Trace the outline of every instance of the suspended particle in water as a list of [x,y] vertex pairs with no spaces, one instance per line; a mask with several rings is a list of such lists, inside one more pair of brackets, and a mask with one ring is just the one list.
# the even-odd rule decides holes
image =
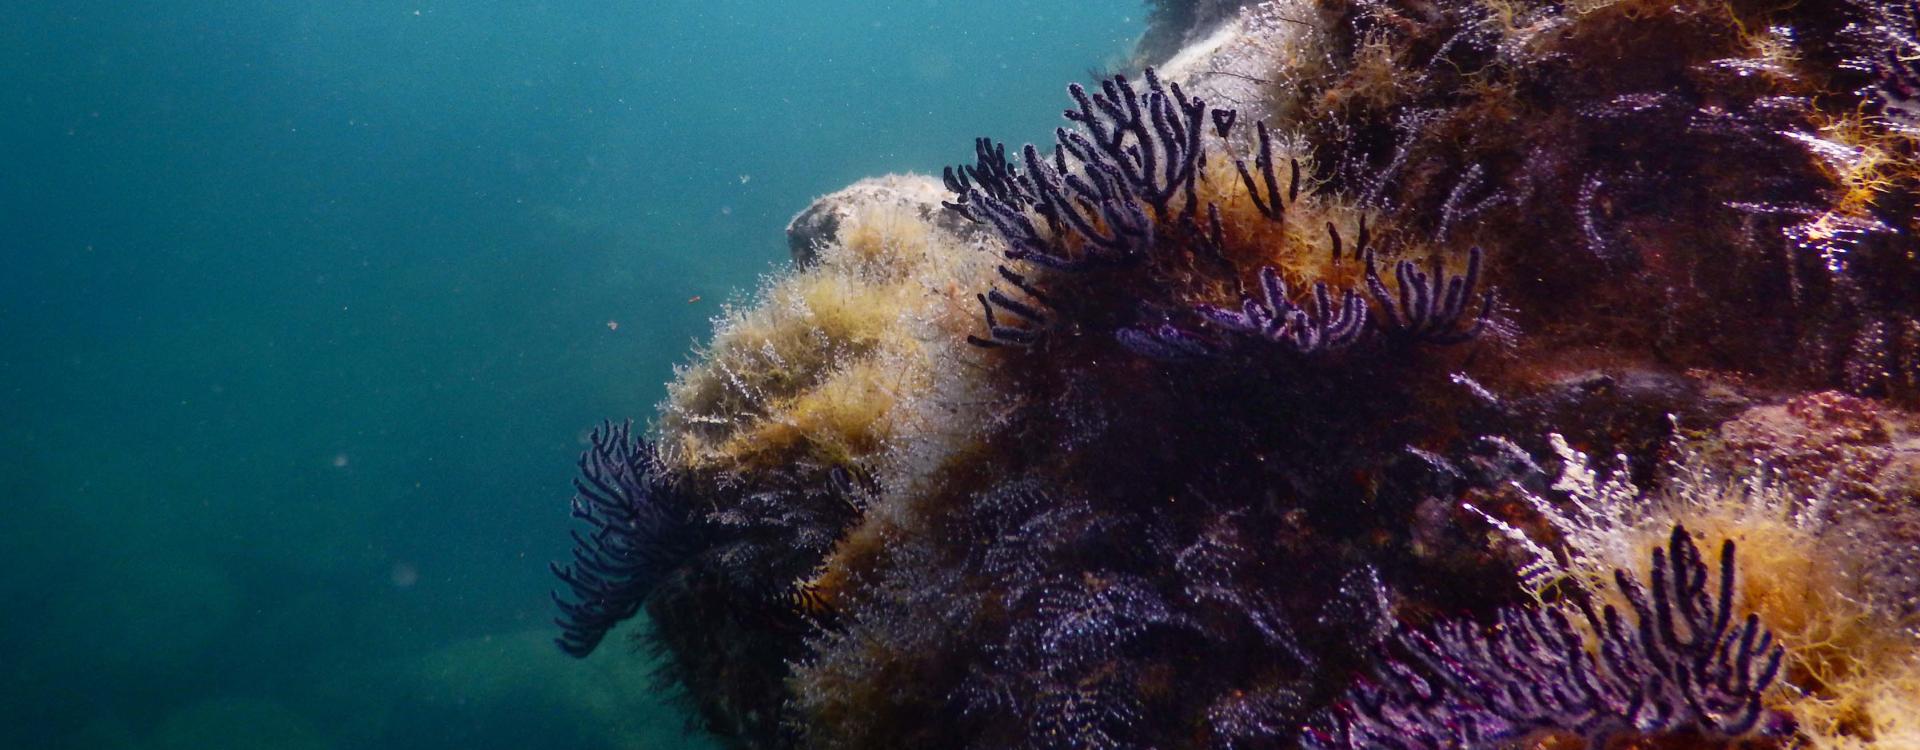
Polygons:
[[395,588],[407,589],[412,587],[418,583],[420,576],[417,566],[407,561],[395,561],[390,570],[390,582]]

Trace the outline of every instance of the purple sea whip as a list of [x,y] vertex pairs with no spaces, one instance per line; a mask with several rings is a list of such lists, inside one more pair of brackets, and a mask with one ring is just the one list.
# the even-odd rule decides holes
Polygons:
[[[1583,603],[1574,614],[1566,606],[1504,609],[1491,629],[1472,622],[1445,622],[1425,632],[1405,632],[1393,641],[1401,656],[1381,663],[1376,679],[1363,681],[1340,703],[1327,725],[1307,729],[1303,738],[1308,747],[1330,749],[1459,750],[1494,747],[1541,732],[1581,736],[1596,750],[1620,734],[1696,733],[1726,739],[1785,736],[1793,730],[1791,718],[1763,707],[1762,698],[1779,674],[1784,652],[1755,614],[1734,621],[1735,545],[1727,540],[1719,551],[1717,592],[1708,592],[1709,568],[1688,531],[1676,526],[1665,549],[1655,549],[1647,586],[1625,571],[1615,571],[1616,584],[1631,606],[1631,623],[1612,605],[1597,612]],[[1593,649],[1574,620],[1576,615],[1597,644]]]
[[579,459],[580,476],[576,478],[572,515],[592,526],[586,535],[573,530],[573,561],[568,565],[551,564],[551,569],[570,590],[572,601],[555,591],[552,596],[562,615],[554,621],[563,629],[556,642],[565,653],[578,658],[589,655],[615,625],[636,615],[658,583],[696,548],[701,529],[683,497],[675,491],[651,443],[632,434],[631,422],[616,425],[610,422],[594,430],[590,437],[591,446]]

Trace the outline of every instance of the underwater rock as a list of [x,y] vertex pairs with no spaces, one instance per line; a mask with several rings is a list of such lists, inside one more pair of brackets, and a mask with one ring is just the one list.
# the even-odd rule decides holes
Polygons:
[[75,582],[44,605],[58,622],[84,623],[84,627],[60,628],[49,644],[36,644],[40,654],[87,653],[81,644],[115,643],[125,648],[104,651],[94,648],[90,656],[122,670],[166,675],[189,667],[209,649],[220,648],[224,632],[243,619],[243,589],[233,577],[220,569],[191,557],[141,550],[138,564],[115,565],[109,568],[76,568]]
[[[1920,650],[1910,637],[1920,605],[1915,398],[1920,398],[1920,228],[1915,19],[1904,7],[1867,0],[1524,3],[1262,2],[1200,32],[1209,3],[1162,3],[1155,23],[1191,41],[1160,68],[1068,88],[1066,121],[1042,147],[975,141],[971,160],[941,175],[870,180],[815,202],[788,226],[795,264],[717,322],[713,340],[679,371],[653,430],[661,482],[699,509],[700,545],[648,574],[646,637],[707,728],[732,746],[759,748],[994,748],[1575,747],[1631,735],[1633,746],[1906,748],[1920,735]],[[1532,689],[1556,703],[1516,704]]]
[[[940,206],[936,183],[922,176],[875,179],[816,203],[804,245],[813,249],[790,272],[770,278],[754,305],[726,310],[711,343],[678,375],[655,430],[659,461],[656,483],[696,506],[702,543],[664,569],[649,571],[644,599],[652,640],[665,656],[662,672],[687,691],[705,726],[745,744],[776,746],[789,743],[796,724],[786,712],[788,665],[806,654],[806,640],[831,613],[846,565],[827,562],[833,555],[865,556],[878,546],[886,513],[876,492],[903,496],[939,481],[936,475],[970,440],[979,412],[952,408],[956,402],[983,406],[988,399],[957,359],[975,356],[963,341],[976,320],[978,291],[995,272],[981,232]],[[646,544],[632,547],[633,560],[658,555]]]
[[292,750],[324,750],[335,746],[308,720],[287,707],[268,699],[251,697],[215,698],[189,706],[166,718],[144,745],[155,750],[217,750],[270,747]]
[[113,717],[99,717],[91,721],[71,734],[56,741],[51,750],[138,750],[142,747],[134,730],[123,721]]
[[1233,22],[1242,8],[1252,4],[1252,0],[1152,0],[1147,23],[1147,28],[1136,45],[1135,58],[1145,64],[1155,64],[1191,47],[1197,40],[1205,37],[1223,25]]
[[1876,401],[1828,391],[1795,396],[1781,403],[1761,406],[1745,411],[1722,426],[1715,441],[1717,450],[1764,467],[1786,480],[1804,485],[1833,484],[1825,492],[1863,498],[1872,502],[1915,507],[1920,491],[1914,469],[1920,462],[1920,422],[1914,415]]
[[646,663],[632,660],[609,660],[579,664],[555,651],[547,632],[527,631],[470,638],[400,662],[397,675],[386,676],[403,687],[396,710],[434,718],[432,736],[414,737],[393,734],[408,727],[393,727],[379,740],[383,744],[421,748],[433,747],[522,746],[545,744],[626,750],[676,746],[685,741],[682,722],[666,700],[632,700],[653,692],[654,683]]
[[842,224],[857,211],[910,211],[923,221],[955,234],[972,232],[972,226],[941,209],[941,203],[949,197],[947,191],[936,181],[918,175],[889,175],[866,179],[817,199],[789,221],[786,231],[792,263],[799,269],[815,262],[820,249],[840,242],[839,234]]

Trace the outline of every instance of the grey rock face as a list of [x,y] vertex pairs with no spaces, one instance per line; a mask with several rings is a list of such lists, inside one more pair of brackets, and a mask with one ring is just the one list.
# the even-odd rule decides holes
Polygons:
[[943,207],[941,202],[952,197],[938,179],[923,175],[885,175],[864,179],[838,191],[820,197],[790,220],[786,230],[792,261],[799,268],[813,263],[820,247],[836,241],[841,224],[857,207],[879,204],[890,204],[908,207],[941,230],[963,237],[972,237],[978,230],[972,223]]
[[1172,57],[1186,47],[1234,17],[1240,9],[1252,4],[1253,0],[1159,0],[1151,3],[1152,9],[1148,21],[1148,28],[1136,46],[1135,59],[1141,65],[1154,64]]

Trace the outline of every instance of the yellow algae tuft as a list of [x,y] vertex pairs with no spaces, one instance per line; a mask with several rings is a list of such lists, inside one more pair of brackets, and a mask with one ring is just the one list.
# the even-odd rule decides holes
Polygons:
[[937,251],[936,243],[943,240],[931,224],[912,207],[898,204],[879,203],[862,205],[854,208],[848,221],[842,226],[839,238],[840,246],[870,266],[872,270],[883,274],[889,271],[908,271],[920,268],[930,254]]
[[736,433],[719,452],[736,458],[743,468],[777,468],[778,462],[794,454],[810,456],[828,466],[847,466],[880,450],[897,429],[890,415],[900,397],[921,384],[926,376],[923,368],[868,357],[842,368],[801,394],[773,402],[767,417],[754,423],[752,429]]
[[729,308],[716,323],[716,334],[670,385],[659,426],[669,463],[690,469],[727,476],[794,467],[868,469],[899,433],[900,404],[930,387],[934,365],[951,339],[926,334],[927,327],[957,315],[953,308],[974,304],[958,293],[928,293],[973,288],[976,264],[967,261],[980,253],[953,231],[936,225],[920,207],[908,202],[864,201],[848,209],[831,241],[818,248],[811,262],[768,278],[751,306]]

